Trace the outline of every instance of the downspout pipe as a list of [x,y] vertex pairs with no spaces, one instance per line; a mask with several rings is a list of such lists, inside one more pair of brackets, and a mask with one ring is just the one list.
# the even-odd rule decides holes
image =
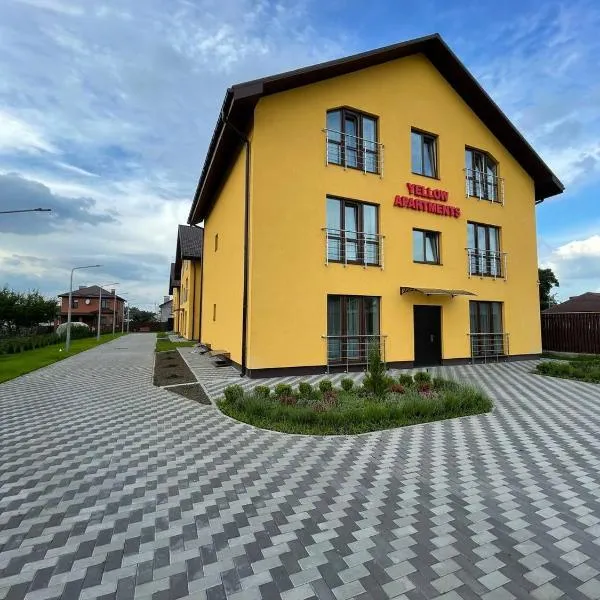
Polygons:
[[243,270],[242,328],[241,351],[241,377],[245,376],[247,372],[247,332],[248,310],[249,267],[249,235],[250,205],[250,178],[251,156],[251,143],[248,137],[227,119],[223,112],[221,112],[221,118],[225,126],[229,126],[245,145],[246,150],[245,173],[245,191],[244,214],[244,247]]

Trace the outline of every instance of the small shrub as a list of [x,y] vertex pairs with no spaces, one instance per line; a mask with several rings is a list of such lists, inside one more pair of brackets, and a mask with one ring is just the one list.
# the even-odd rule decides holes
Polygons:
[[352,379],[348,378],[343,378],[340,382],[341,387],[344,391],[349,392],[353,389],[354,385],[354,381]]
[[363,381],[363,387],[368,391],[378,398],[382,398],[388,390],[390,383],[390,378],[385,375],[385,367],[381,359],[379,347],[377,343],[373,343],[370,348],[368,358],[369,362],[368,367],[368,371]]
[[333,390],[333,385],[331,381],[326,379],[321,381],[320,381],[318,385],[319,389],[322,393],[325,393]]
[[270,388],[267,386],[261,385],[259,385],[254,388],[253,392],[256,398],[262,399],[265,400],[269,399],[271,392]]
[[299,394],[302,398],[308,399],[312,397],[314,393],[314,390],[311,384],[307,382],[300,382],[298,386],[298,390]]
[[434,377],[432,380],[432,385],[433,389],[438,390],[443,390],[446,386],[447,381],[442,378],[438,377]]
[[418,383],[430,383],[431,381],[431,377],[429,373],[424,371],[419,372],[415,373],[414,377],[414,381]]
[[279,397],[278,395],[279,402],[281,405],[288,406],[295,406],[297,403],[297,398],[293,395],[280,395]]
[[337,403],[337,395],[336,393],[333,389],[323,392],[323,402],[326,406],[330,408],[334,407]]
[[412,375],[407,373],[403,373],[398,376],[398,383],[406,387],[412,386],[414,381]]
[[288,384],[280,383],[276,385],[274,389],[275,395],[279,398],[282,396],[292,396],[293,394],[292,387]]
[[242,404],[244,399],[244,391],[241,386],[236,384],[237,385],[231,385],[224,389],[224,394],[225,398],[228,403],[234,406],[238,406]]
[[430,383],[426,382],[419,382],[417,386],[418,391],[422,394],[426,393],[430,393],[432,390],[432,386]]
[[399,383],[395,383],[390,386],[390,392],[400,394],[404,394],[405,392],[405,387]]

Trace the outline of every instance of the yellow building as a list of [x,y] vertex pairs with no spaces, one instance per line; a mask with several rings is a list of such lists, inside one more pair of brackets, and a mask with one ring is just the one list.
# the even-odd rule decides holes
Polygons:
[[170,287],[170,291],[173,295],[173,305],[174,331],[189,340],[199,340],[201,324],[200,319],[202,280],[202,258],[203,228],[180,225],[178,231],[176,254],[176,259],[172,266],[172,271]]
[[541,352],[534,206],[545,198],[562,192],[564,187],[437,34],[350,57],[238,85],[227,91],[187,222],[204,224],[201,341],[224,353],[249,376],[310,372],[365,365],[369,346],[377,340],[389,366],[449,364],[461,361],[532,357]]

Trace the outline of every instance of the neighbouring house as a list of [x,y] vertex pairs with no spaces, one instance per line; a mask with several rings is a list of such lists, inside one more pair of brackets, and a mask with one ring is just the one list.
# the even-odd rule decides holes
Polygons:
[[[124,299],[115,294],[115,290],[106,290],[95,285],[93,286],[81,286],[72,292],[71,320],[86,323],[93,331],[97,329],[99,309],[101,313],[101,330],[106,331],[113,331],[113,316],[115,320],[115,329],[121,329],[124,317],[123,313]],[[60,303],[60,312],[58,324],[66,322],[68,315],[68,302],[69,292],[58,295]]]
[[544,310],[542,314],[586,313],[596,313],[600,314],[600,293],[591,292],[587,292],[577,296],[572,296],[566,301]]
[[544,351],[594,354],[600,354],[600,293],[594,292],[589,292],[576,296],[572,296],[566,301],[542,311],[542,343]]
[[167,324],[167,330],[172,330],[173,324],[173,300],[168,296],[164,296],[163,301],[159,306],[159,313],[158,318],[159,322]]
[[177,238],[175,263],[172,263],[171,268],[169,291],[173,296],[174,331],[189,340],[198,340],[200,336],[200,315],[202,267],[203,228],[194,226],[179,225]]
[[[249,376],[319,372],[329,369],[364,368],[371,345],[377,342],[389,366],[406,367],[539,356],[541,349],[535,215],[536,205],[565,188],[441,38],[438,34],[233,86],[227,90],[189,214],[189,225],[204,224],[201,255],[202,293],[187,303],[180,303],[184,323],[179,329],[190,333],[190,310],[193,316],[193,335],[222,354]],[[173,281],[187,272],[176,266]]]

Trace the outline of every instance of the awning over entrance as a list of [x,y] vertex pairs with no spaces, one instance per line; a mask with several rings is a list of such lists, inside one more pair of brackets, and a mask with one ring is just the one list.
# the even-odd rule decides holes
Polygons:
[[476,294],[465,290],[449,289],[426,288],[406,287],[400,287],[400,294],[411,293],[411,292],[418,293],[428,296],[450,296],[452,297],[461,295],[470,296],[475,296]]

